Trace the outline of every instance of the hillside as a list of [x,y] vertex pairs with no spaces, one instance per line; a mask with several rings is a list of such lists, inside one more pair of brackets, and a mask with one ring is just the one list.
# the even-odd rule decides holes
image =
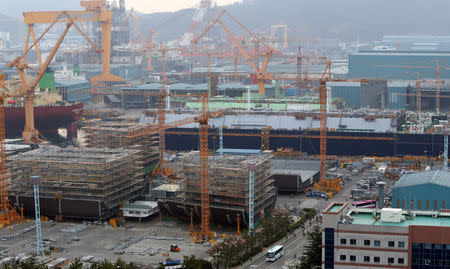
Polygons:
[[[367,1],[353,0],[338,1],[334,0],[255,0],[251,3],[237,4],[221,7],[229,11],[245,25],[254,31],[269,31],[271,24],[286,23],[289,27],[290,36],[315,38],[320,37],[338,37],[342,40],[349,41],[357,40],[366,41],[378,39],[383,35],[394,34],[429,34],[450,35],[450,30],[447,26],[450,21],[447,12],[450,8],[450,1],[444,0],[398,0],[394,1],[388,0]],[[177,39],[186,30],[194,13],[194,9],[187,9],[172,13],[155,13],[142,16],[146,25],[161,33],[161,40]]]

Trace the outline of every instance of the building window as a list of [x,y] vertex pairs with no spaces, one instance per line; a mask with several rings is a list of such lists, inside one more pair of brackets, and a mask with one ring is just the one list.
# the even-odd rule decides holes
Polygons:
[[364,256],[364,262],[370,262],[370,256]]
[[345,261],[346,259],[346,255],[340,255],[340,259],[341,261]]
[[398,258],[398,264],[404,264],[404,258]]
[[394,263],[394,258],[390,257],[388,259],[388,263],[390,264]]
[[416,258],[412,258],[412,264],[416,265],[418,261],[417,260]]
[[429,259],[424,259],[424,264],[427,265],[431,265],[431,260]]
[[374,257],[374,262],[379,263],[380,263],[380,257]]
[[356,245],[356,239],[350,239],[350,244],[352,245]]
[[366,246],[370,246],[370,240],[364,240],[364,245]]
[[426,243],[422,245],[424,246],[423,247],[426,249],[431,249],[431,244]]
[[389,241],[388,244],[389,247],[394,247],[395,246],[395,242],[393,241]]
[[434,244],[434,249],[441,250],[442,249],[442,245],[440,244]]
[[350,255],[350,261],[356,261],[356,256],[352,255]]
[[343,245],[347,244],[346,243],[346,239],[340,239],[340,243]]
[[380,240],[374,240],[374,246],[380,246],[381,244],[380,245]]
[[402,241],[399,241],[398,243],[398,247],[402,247],[402,249],[405,245],[406,244]]

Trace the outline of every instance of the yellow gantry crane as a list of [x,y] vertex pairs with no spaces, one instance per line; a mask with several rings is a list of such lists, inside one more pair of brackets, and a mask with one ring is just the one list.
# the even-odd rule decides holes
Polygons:
[[[95,86],[102,82],[121,81],[121,78],[110,73],[110,63],[112,12],[106,9],[106,0],[96,0],[94,1],[80,1],[80,5],[86,9],[83,11],[58,11],[24,12],[24,21],[28,26],[26,41],[23,54],[6,65],[10,68],[17,68],[18,73],[22,83],[22,89],[25,93],[25,112],[26,124],[24,128],[23,137],[26,143],[37,143],[41,142],[38,136],[38,130],[35,129],[34,122],[34,113],[33,109],[34,103],[34,93],[35,89],[57,51],[67,33],[72,26],[92,45],[97,53],[102,53],[103,67],[103,73],[90,79]],[[51,51],[44,63],[42,60],[38,44],[41,39],[45,36],[56,23],[66,23],[66,27]],[[97,48],[94,42],[82,30],[75,22],[93,22],[95,21],[100,22],[102,31],[102,49]],[[27,54],[31,51],[35,47],[39,65],[39,69],[34,69],[26,61]],[[39,23],[50,23],[50,25],[37,39],[34,29],[34,25]],[[37,74],[33,81],[29,81],[27,73],[27,69],[35,70]],[[31,35],[33,44],[29,45]]]

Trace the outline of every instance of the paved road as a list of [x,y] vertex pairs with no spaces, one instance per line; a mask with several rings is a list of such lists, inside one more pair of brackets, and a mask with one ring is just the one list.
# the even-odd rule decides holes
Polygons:
[[[303,208],[314,208],[320,212],[324,210],[331,202],[342,201],[347,201],[350,194],[351,189],[359,179],[369,174],[369,170],[352,177],[353,179],[344,185],[342,191],[338,193],[332,198],[328,200],[319,199],[306,197],[306,194],[298,194],[294,196],[286,195],[279,195],[277,199],[276,207],[281,208],[288,208],[292,206]],[[304,248],[308,243],[300,228],[295,231],[296,235],[297,236],[289,235],[287,240],[284,238],[276,243],[274,244],[280,244],[284,246],[285,251],[284,256],[274,262],[266,262],[265,259],[264,252],[254,257],[252,262],[243,266],[243,268],[249,268],[250,266],[254,268],[280,268],[287,262],[298,258],[302,255]],[[308,222],[306,226],[307,232],[315,223],[308,227]]]

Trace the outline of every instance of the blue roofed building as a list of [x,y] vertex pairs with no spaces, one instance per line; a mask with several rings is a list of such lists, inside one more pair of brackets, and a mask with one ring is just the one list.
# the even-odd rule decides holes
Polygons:
[[412,173],[408,173],[402,176],[392,190],[392,207],[399,208],[417,210],[435,210],[450,209],[450,172],[441,170],[437,170],[435,171],[431,171]]

